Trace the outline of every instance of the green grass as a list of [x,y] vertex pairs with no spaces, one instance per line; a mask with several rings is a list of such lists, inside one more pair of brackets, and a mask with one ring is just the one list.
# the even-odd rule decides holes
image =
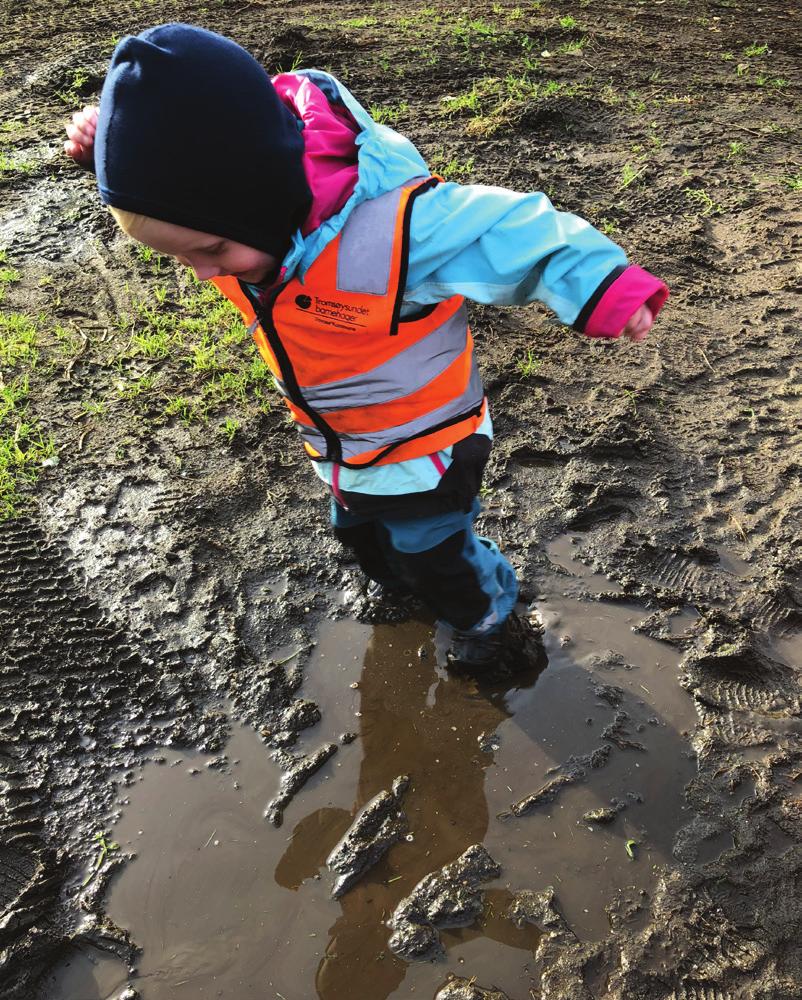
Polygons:
[[588,41],[587,35],[575,40],[570,40],[560,44],[557,49],[557,52],[563,54],[577,54],[583,50],[586,46]]
[[39,359],[36,321],[22,314],[14,313],[0,315],[0,437],[0,522],[19,513],[25,501],[24,491],[35,482],[44,463],[55,455],[55,444],[51,435],[47,434],[29,410],[30,394],[30,375],[35,369]]
[[683,190],[688,200],[699,206],[701,215],[706,217],[723,213],[723,208],[719,203],[715,202],[708,192],[701,188],[696,188],[686,187]]
[[29,364],[33,368],[38,360],[37,339],[37,330],[35,321],[25,314],[19,313],[0,314],[0,368],[14,368],[22,362]]
[[456,156],[449,158],[445,152],[439,152],[430,157],[430,168],[434,174],[442,176],[444,180],[462,182],[470,176],[474,167],[475,157],[472,156],[463,161]]
[[370,105],[369,112],[371,116],[377,123],[392,126],[396,125],[399,121],[409,110],[409,106],[407,102],[403,100],[394,105]]
[[453,40],[464,55],[472,59],[477,59],[477,49],[481,50],[478,54],[480,64],[483,64],[488,46],[501,40],[503,34],[498,27],[481,18],[470,18],[466,16],[460,16],[450,27],[450,33]]
[[621,179],[617,189],[619,192],[627,189],[637,180],[643,176],[647,168],[645,164],[637,167],[628,161],[623,167],[621,173]]
[[106,403],[101,400],[86,400],[82,402],[80,414],[82,416],[101,416],[105,414],[106,410]]
[[84,103],[80,92],[90,78],[87,70],[82,67],[78,67],[70,71],[67,84],[64,88],[55,92],[57,97],[69,107],[79,108]]
[[515,363],[518,370],[524,378],[528,378],[536,374],[542,366],[543,361],[535,356],[531,348],[527,349],[525,358],[519,360]]
[[[121,328],[128,338],[128,348],[120,360],[123,369],[116,381],[116,393],[127,402],[139,402],[150,412],[156,404],[163,417],[177,417],[186,423],[205,422],[212,416],[231,407],[243,408],[254,407],[263,414],[269,412],[276,393],[270,372],[259,356],[237,310],[221,296],[212,285],[192,278],[188,289],[171,297],[171,304],[166,306],[158,285],[156,296],[162,303],[143,302],[136,307],[132,315],[125,317]],[[139,370],[129,376],[126,370],[132,366]]]
[[225,437],[229,444],[232,443],[235,436],[241,428],[241,424],[239,420],[231,417],[227,417],[219,429],[220,433]]
[[447,116],[466,114],[470,117],[465,129],[469,135],[483,137],[490,136],[519,116],[535,102],[547,100],[556,96],[572,96],[580,92],[580,84],[569,85],[553,79],[535,80],[527,73],[518,74],[510,72],[504,77],[485,77],[475,81],[470,90],[461,94],[442,98],[440,108],[441,114]]
[[10,284],[18,282],[21,278],[21,275],[19,271],[13,268],[7,267],[0,267],[0,285]]
[[743,52],[745,56],[749,58],[760,57],[768,54],[769,48],[767,43],[760,44],[755,42],[744,48]]
[[363,28],[373,26],[377,24],[377,18],[370,16],[361,16],[339,21],[338,26],[345,28]]
[[[39,316],[7,311],[0,318],[0,520],[15,515],[23,508],[40,472],[58,460],[56,445],[46,426],[40,386],[68,373],[76,385],[83,364],[91,374],[91,387],[75,403],[65,403],[69,418],[92,421],[99,442],[101,433],[109,435],[108,450],[124,462],[132,440],[157,433],[163,424],[175,420],[199,426],[211,425],[220,445],[232,441],[248,421],[270,412],[278,396],[271,373],[261,359],[236,309],[209,283],[200,283],[182,269],[175,273],[170,265],[144,301],[132,305],[115,326],[100,333],[72,323],[61,325]],[[16,273],[0,250],[0,289],[16,280]],[[152,266],[157,256],[140,257],[142,263]]]
[[33,168],[34,164],[28,161],[15,159],[0,151],[0,176],[11,173],[21,173],[25,174],[30,173]]

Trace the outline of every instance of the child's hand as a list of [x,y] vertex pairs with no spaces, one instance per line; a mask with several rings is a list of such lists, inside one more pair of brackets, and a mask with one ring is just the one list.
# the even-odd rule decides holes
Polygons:
[[654,318],[651,310],[645,303],[629,320],[627,324],[620,334],[633,342],[638,342],[643,341],[653,324]]
[[64,144],[64,152],[82,166],[91,168],[94,160],[94,146],[98,117],[98,108],[94,106],[85,106],[83,110],[74,112],[71,123],[66,126],[66,131],[69,138]]

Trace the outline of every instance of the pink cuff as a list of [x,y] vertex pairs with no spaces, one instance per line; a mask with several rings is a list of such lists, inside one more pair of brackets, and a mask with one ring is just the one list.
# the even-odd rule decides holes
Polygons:
[[669,289],[663,282],[637,265],[630,265],[604,292],[587,321],[583,332],[590,337],[601,338],[616,338],[620,336],[628,321],[640,307],[646,303],[656,318],[669,295]]

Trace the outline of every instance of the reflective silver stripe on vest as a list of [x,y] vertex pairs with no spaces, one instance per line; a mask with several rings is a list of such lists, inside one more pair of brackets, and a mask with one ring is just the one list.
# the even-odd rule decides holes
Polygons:
[[[394,357],[365,373],[311,387],[301,386],[304,398],[311,407],[321,413],[393,401],[421,389],[445,371],[466,350],[467,336],[467,312],[464,307],[434,331]],[[398,339],[403,342],[403,331]]]
[[[411,421],[388,429],[366,432],[362,434],[348,433],[337,431],[337,435],[341,442],[343,457],[346,461],[365,452],[381,449],[397,442],[402,442],[443,422],[469,412],[480,405],[484,397],[481,377],[474,361],[468,385],[462,394],[457,398]],[[302,436],[319,454],[326,455],[326,443],[324,437],[315,428],[297,424]]]
[[362,202],[350,214],[341,233],[337,267],[337,286],[340,291],[379,295],[386,295],[389,287],[395,232],[395,222],[405,184],[376,198]]

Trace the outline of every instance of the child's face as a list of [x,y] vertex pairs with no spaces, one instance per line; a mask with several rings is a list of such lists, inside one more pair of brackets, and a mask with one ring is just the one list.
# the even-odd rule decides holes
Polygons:
[[170,223],[151,219],[143,229],[136,234],[139,241],[157,251],[174,257],[181,263],[191,268],[199,280],[223,276],[233,276],[250,283],[258,284],[264,282],[277,268],[279,261],[272,255],[229,239],[204,233]]

